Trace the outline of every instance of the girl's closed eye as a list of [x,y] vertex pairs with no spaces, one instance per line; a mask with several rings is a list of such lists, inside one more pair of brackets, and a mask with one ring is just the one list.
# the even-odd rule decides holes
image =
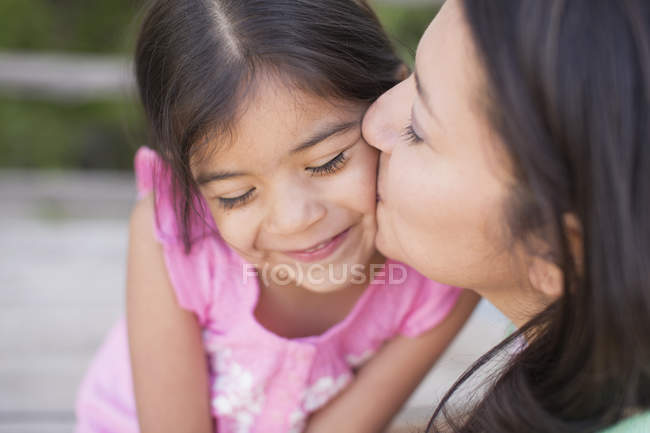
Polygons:
[[346,152],[347,152],[348,148],[340,153],[332,159],[324,164],[316,167],[307,167],[306,170],[310,172],[312,176],[322,175],[321,176],[333,174],[340,170],[344,166],[348,159]]
[[[316,167],[309,167],[305,168],[310,172],[312,176],[320,175],[321,176],[333,174],[340,170],[344,166],[348,159],[346,152],[349,149],[346,149],[324,164]],[[241,195],[233,197],[217,197],[220,204],[224,209],[229,210],[246,204],[252,199],[256,188],[253,187]]]
[[243,194],[235,197],[217,197],[220,204],[224,209],[229,210],[242,205],[246,204],[252,197],[256,189],[257,188],[253,187]]

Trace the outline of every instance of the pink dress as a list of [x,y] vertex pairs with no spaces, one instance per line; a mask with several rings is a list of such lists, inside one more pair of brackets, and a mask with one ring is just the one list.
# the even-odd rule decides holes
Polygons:
[[[269,331],[256,321],[254,314],[259,292],[257,278],[244,278],[242,270],[248,264],[213,233],[198,236],[189,255],[185,255],[170,200],[168,173],[157,153],[143,146],[134,157],[139,198],[149,192],[156,182],[156,208],[155,235],[163,247],[168,274],[180,306],[195,313],[203,329],[203,339],[210,366],[211,406],[219,433],[276,432],[301,432],[309,414],[321,407],[354,379],[353,371],[373,355],[383,343],[399,335],[414,337],[434,327],[445,318],[457,300],[460,290],[428,280],[412,269],[392,260],[387,261],[384,274],[377,274],[344,320],[318,336],[293,339],[283,338]],[[136,433],[138,428],[131,377],[125,321],[121,319],[113,328],[92,362],[79,391],[77,402],[77,433]],[[391,270],[399,270],[390,279]]]

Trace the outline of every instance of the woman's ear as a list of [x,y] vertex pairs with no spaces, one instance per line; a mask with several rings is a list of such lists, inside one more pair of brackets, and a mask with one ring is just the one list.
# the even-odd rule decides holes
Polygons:
[[583,244],[584,240],[583,229],[582,225],[576,215],[572,213],[568,213],[564,215],[564,223],[565,235],[568,241],[571,252],[576,268],[577,275],[582,275],[584,271],[584,249]]
[[[555,264],[542,256],[532,257],[528,270],[528,275],[531,285],[538,291],[547,297],[553,299],[557,299],[562,293],[565,282],[562,270]],[[573,214],[565,214],[563,218],[565,236],[569,245],[570,252],[576,267],[577,274],[582,274],[583,270],[583,237],[582,226],[577,217]]]
[[560,297],[563,291],[564,285],[564,280],[562,270],[555,264],[541,257],[534,257],[531,262],[528,269],[528,275],[530,283],[536,290],[549,299],[554,300]]

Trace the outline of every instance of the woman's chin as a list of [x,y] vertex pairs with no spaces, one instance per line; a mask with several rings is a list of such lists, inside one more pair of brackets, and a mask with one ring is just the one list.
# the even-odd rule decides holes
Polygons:
[[375,237],[375,246],[380,253],[384,256],[390,258],[396,259],[392,250],[391,252],[391,244],[388,240],[387,233],[388,227],[386,219],[385,210],[383,206],[383,203],[379,202],[377,208],[376,219],[377,229]]
[[391,248],[391,244],[388,241],[383,227],[379,224],[375,238],[375,246],[378,251],[384,256],[390,258],[396,259],[394,252]]

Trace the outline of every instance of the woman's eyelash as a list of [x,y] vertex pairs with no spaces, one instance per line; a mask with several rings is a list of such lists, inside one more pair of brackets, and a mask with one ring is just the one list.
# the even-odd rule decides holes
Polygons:
[[252,188],[244,194],[240,196],[233,198],[223,198],[219,197],[218,199],[220,204],[223,208],[228,210],[244,204],[251,198],[256,188]]
[[330,161],[318,167],[311,167],[305,168],[309,171],[314,175],[325,175],[332,174],[339,170],[344,165],[347,160],[345,151],[340,153]]
[[402,134],[402,135],[407,142],[412,143],[420,143],[424,140],[423,139],[417,135],[417,134],[414,130],[413,126],[411,122],[409,122],[409,123],[404,130]]

